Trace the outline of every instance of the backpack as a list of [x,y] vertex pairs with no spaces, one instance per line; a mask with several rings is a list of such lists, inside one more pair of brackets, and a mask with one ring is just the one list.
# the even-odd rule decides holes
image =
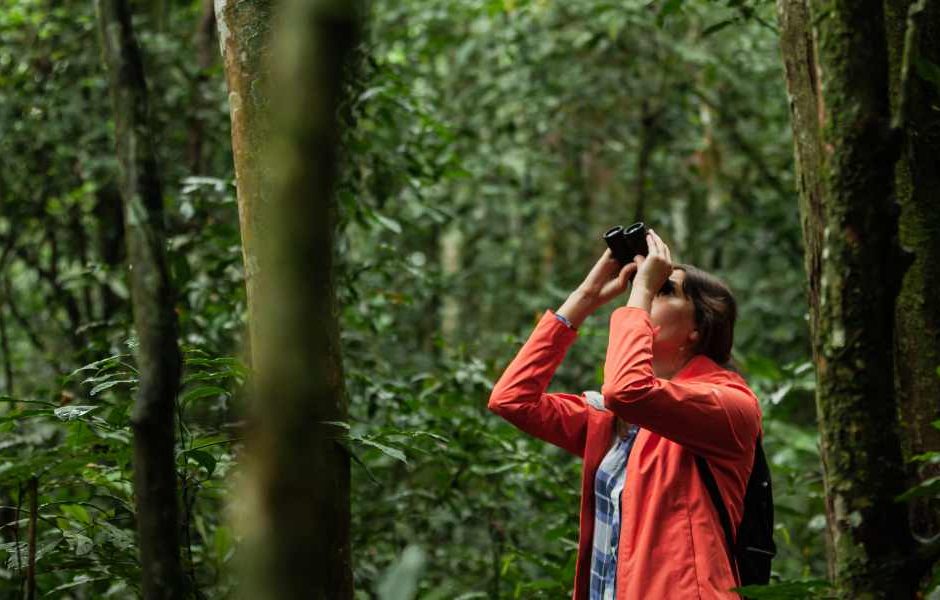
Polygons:
[[729,515],[719,493],[717,485],[705,459],[696,455],[696,461],[703,480],[715,505],[725,534],[729,560],[733,573],[738,573],[740,586],[768,584],[770,579],[771,562],[776,553],[776,546],[773,540],[773,506],[771,476],[759,436],[755,450],[754,462],[745,493],[743,515],[737,530],[737,539],[733,538]]

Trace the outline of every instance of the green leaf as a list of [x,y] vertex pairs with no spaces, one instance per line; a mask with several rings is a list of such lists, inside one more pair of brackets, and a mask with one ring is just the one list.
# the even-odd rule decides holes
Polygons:
[[395,459],[407,464],[407,460],[405,455],[401,450],[386,445],[367,438],[353,438],[357,441],[365,445],[375,447],[385,454]]
[[662,4],[659,12],[656,18],[657,24],[660,28],[663,26],[667,17],[680,11],[682,6],[683,0],[665,0]]
[[89,524],[93,521],[87,510],[84,506],[77,504],[64,504],[59,506],[62,513],[71,518],[84,524]]
[[757,600],[804,600],[808,598],[815,598],[829,594],[830,585],[826,580],[816,580],[794,581],[785,581],[768,585],[750,585],[733,589],[743,596]]
[[199,450],[192,450],[184,453],[186,456],[193,459],[200,465],[205,468],[209,476],[212,476],[217,465],[217,461],[213,455],[207,452]]
[[936,451],[929,451],[916,455],[912,456],[909,460],[909,462],[926,462],[930,464],[940,464],[940,452]]
[[[915,70],[917,75],[934,86],[937,93],[940,93],[940,66],[919,54],[915,59]],[[940,374],[940,367],[938,367],[938,374]]]
[[364,461],[350,448],[348,444],[343,441],[338,441],[338,443],[348,454],[353,460],[355,462],[363,468],[373,484],[378,485],[380,483]]
[[111,380],[97,385],[90,390],[89,395],[94,396],[101,392],[111,388],[117,385],[126,383],[131,384],[137,384],[137,379],[124,379],[122,380]]
[[397,234],[402,234],[402,228],[400,224],[395,220],[384,216],[377,213],[373,213],[376,220],[386,228],[393,232]]
[[98,408],[100,407],[96,405],[71,405],[67,406],[59,407],[52,412],[60,419],[66,421],[72,421],[80,418]]
[[98,523],[108,541],[120,550],[128,550],[134,547],[135,543],[133,533],[125,529],[120,528],[105,521],[99,521]]
[[[52,596],[54,592],[57,592],[87,584],[99,581],[107,581],[113,577],[110,575],[106,575],[99,577],[92,577],[86,574],[78,574],[80,575],[75,575],[72,581],[62,584],[52,589],[43,596]],[[61,597],[60,595],[56,594],[55,597]]]
[[[37,563],[45,556],[55,549],[65,537],[59,537],[50,542],[39,546],[36,551],[36,561]],[[10,555],[7,561],[7,567],[10,571],[17,567],[16,542],[10,542],[12,543],[0,545],[0,548],[5,549],[9,548]],[[24,560],[27,554],[28,546],[25,542],[20,542],[20,560]],[[61,536],[61,531],[55,534]]]
[[199,386],[189,390],[182,396],[182,403],[186,405],[193,401],[208,397],[217,397],[223,395],[228,395],[228,391],[222,387],[216,386]]
[[704,29],[701,34],[703,38],[711,35],[738,21],[738,18],[732,18],[730,19],[724,20],[709,26]]
[[65,531],[64,533],[65,539],[76,556],[84,556],[88,554],[92,551],[94,544],[92,539],[82,534],[70,531]]
[[234,536],[228,527],[220,525],[215,530],[213,534],[213,550],[217,559],[220,563],[226,561],[230,556],[233,550],[235,541]]
[[120,354],[118,355],[110,356],[85,365],[75,370],[68,375],[68,378],[72,378],[79,373],[84,371],[93,369],[106,368],[120,362],[122,358],[125,358],[131,356],[128,354]]
[[424,570],[426,562],[425,552],[418,545],[409,545],[402,553],[401,557],[384,573],[377,589],[380,600],[412,600],[415,596],[420,578]]
[[99,373],[85,379],[80,383],[85,384],[98,383],[111,380],[119,377],[132,375],[132,373],[125,371],[119,371],[105,372],[103,375],[99,370]]
[[930,478],[909,489],[895,498],[895,502],[904,502],[911,499],[923,497],[936,497],[940,496],[940,476]]

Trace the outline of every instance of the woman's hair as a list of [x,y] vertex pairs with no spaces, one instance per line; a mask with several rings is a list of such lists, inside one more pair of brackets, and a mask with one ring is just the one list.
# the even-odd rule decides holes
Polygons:
[[682,286],[683,293],[690,298],[694,306],[694,319],[700,335],[693,350],[693,354],[704,354],[718,364],[733,369],[731,362],[731,351],[733,343],[735,318],[737,311],[736,302],[730,288],[719,278],[703,270],[688,264],[675,264],[674,268],[682,270],[685,274]]

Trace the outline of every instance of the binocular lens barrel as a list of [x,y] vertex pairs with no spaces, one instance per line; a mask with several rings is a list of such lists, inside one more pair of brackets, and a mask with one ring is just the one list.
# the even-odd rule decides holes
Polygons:
[[647,228],[643,222],[637,222],[625,229],[620,226],[615,226],[606,231],[603,237],[615,258],[623,265],[633,261],[634,255],[648,256],[648,247],[646,241]]

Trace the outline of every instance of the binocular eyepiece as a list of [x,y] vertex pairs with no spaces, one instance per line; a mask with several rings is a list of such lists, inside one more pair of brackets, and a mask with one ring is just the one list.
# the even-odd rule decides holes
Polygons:
[[631,263],[636,255],[647,256],[649,251],[646,240],[647,228],[643,222],[637,222],[625,229],[620,226],[613,227],[606,232],[603,237],[615,258],[623,265]]

